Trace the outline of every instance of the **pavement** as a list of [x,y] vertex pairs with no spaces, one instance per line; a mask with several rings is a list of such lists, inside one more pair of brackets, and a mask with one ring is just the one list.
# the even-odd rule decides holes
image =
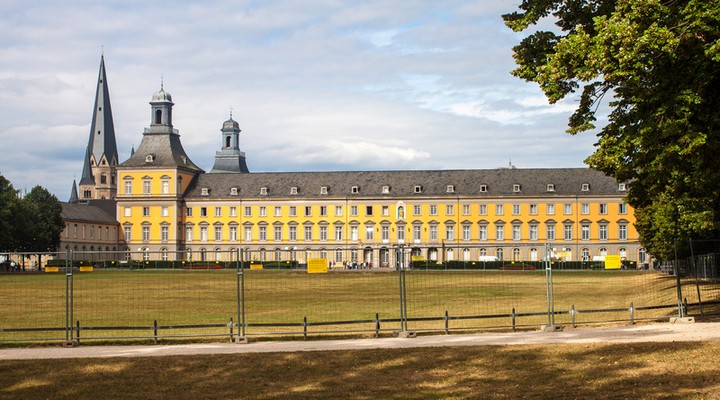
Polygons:
[[363,339],[253,342],[247,343],[211,343],[193,344],[106,346],[84,345],[73,347],[50,347],[10,348],[0,349],[0,360],[25,360],[48,359],[134,357],[255,353],[379,349],[416,348],[450,346],[498,346],[583,343],[629,343],[654,342],[720,341],[720,322],[672,323],[639,325],[569,328],[558,330],[550,329],[535,331],[492,333],[437,335],[423,335],[407,338],[402,337]]

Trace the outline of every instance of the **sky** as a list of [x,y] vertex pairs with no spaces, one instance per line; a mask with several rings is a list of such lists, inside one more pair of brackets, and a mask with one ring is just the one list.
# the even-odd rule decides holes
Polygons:
[[0,173],[18,189],[27,191],[40,184],[64,202],[69,198],[73,179],[80,179],[88,139],[101,54],[104,55],[120,162],[127,160],[151,121],[149,100],[161,86],[174,97],[173,123],[191,160],[208,172],[213,166],[215,153],[222,145],[220,129],[231,113],[242,129],[240,144],[251,172],[308,171],[491,169],[512,166],[523,168],[585,167],[583,160],[594,151],[595,131],[574,136],[564,133],[579,96],[575,95],[551,106],[537,85],[512,76],[512,48],[524,37],[504,26],[501,15],[515,10],[519,1],[400,1],[390,0],[340,1],[210,0],[206,1],[64,0],[0,0]]

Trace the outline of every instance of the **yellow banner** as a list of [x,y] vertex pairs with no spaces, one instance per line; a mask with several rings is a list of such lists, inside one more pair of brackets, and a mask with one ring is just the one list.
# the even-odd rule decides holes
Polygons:
[[94,268],[93,266],[80,266],[79,269],[80,272],[93,272]]
[[262,270],[263,268],[263,264],[250,264],[250,269],[253,270]]
[[55,273],[59,272],[59,267],[46,267],[45,270],[46,273]]
[[606,255],[604,261],[605,265],[605,269],[620,269],[621,267],[621,259],[620,255]]
[[314,258],[308,260],[308,273],[328,273],[328,260],[325,258]]

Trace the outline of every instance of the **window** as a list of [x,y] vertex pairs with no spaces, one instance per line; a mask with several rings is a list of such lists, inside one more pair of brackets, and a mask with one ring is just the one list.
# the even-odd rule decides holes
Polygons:
[[382,186],[382,194],[389,194],[390,192],[390,186]]
[[414,193],[421,193],[422,191],[422,186],[417,185],[415,186],[414,187]]
[[604,215],[608,213],[608,205],[605,203],[600,203],[599,206],[599,213]]
[[521,206],[518,204],[513,204],[512,207],[512,215],[520,215],[521,213]]
[[304,209],[304,216],[309,217],[307,216],[312,216],[312,206],[305,206]]
[[618,186],[618,191],[626,191],[626,184],[624,183],[619,183]]
[[217,241],[222,241],[222,227],[220,226],[215,226],[214,229],[214,240]]
[[553,204],[547,204],[546,207],[546,214],[549,215],[554,215],[555,213],[555,205]]
[[496,204],[496,210],[495,214],[498,215],[503,215],[504,213],[504,209],[503,204]]
[[328,216],[327,210],[327,206],[320,206],[320,216]]
[[430,241],[437,241],[438,239],[438,231],[437,226],[433,225],[434,226],[430,226]]
[[399,226],[397,229],[397,240],[400,242],[404,242],[405,240],[405,229],[403,226]]
[[267,216],[267,211],[265,206],[260,206],[259,209],[259,215],[260,217],[264,217]]
[[214,216],[217,217],[221,217],[222,215],[222,208],[220,207],[215,207],[214,210]]
[[419,205],[414,205],[413,208],[413,215],[416,216],[420,216],[421,214],[421,206]]
[[237,241],[238,237],[237,227],[235,226],[230,226],[229,229],[229,240],[232,241]]
[[274,215],[275,217],[279,217],[282,216],[282,207],[280,206],[275,206],[274,209]]
[[350,209],[351,216],[358,216],[358,207],[356,206],[351,206]]
[[232,187],[230,190],[230,195],[233,196],[237,196],[238,194],[238,188],[236,187]]
[[237,207],[235,206],[231,206],[229,209],[229,213],[231,217],[236,217],[237,215]]
[[94,239],[94,234],[95,230],[94,229],[94,225],[91,225],[90,228],[90,239]]
[[446,191],[448,192],[446,193],[452,193],[456,190],[455,189],[454,185],[447,185]]
[[131,217],[131,212],[132,208],[130,207],[124,207],[124,216],[127,217]]
[[244,216],[248,217],[251,216],[252,216],[252,207],[250,206],[245,206],[244,209]]
[[342,241],[343,239],[343,227],[341,226],[335,226],[335,240],[338,241]]
[[546,236],[549,241],[555,240],[555,225],[553,224],[549,224],[547,225],[546,226]]
[[446,215],[451,216],[449,215],[454,215],[454,205],[446,205]]
[[267,187],[261,187],[260,190],[260,195],[267,195],[268,191],[267,192]]
[[627,230],[627,225],[625,224],[619,224],[618,229],[618,239],[621,240],[627,240],[628,235]]
[[150,215],[150,208],[146,206],[142,208],[142,216],[146,217]]
[[265,242],[266,240],[267,242],[267,227],[265,226],[259,226],[259,241]]
[[589,204],[585,203],[583,204],[581,204],[581,213],[582,215],[586,215],[590,214],[590,208]]
[[291,187],[290,194],[293,195],[297,195],[298,193],[298,188],[296,187]]
[[169,228],[166,226],[162,226],[161,229],[161,241],[163,242],[167,242],[169,239]]
[[607,240],[608,238],[608,226],[605,224],[600,224],[599,227],[599,239],[602,240]]
[[151,193],[151,184],[150,180],[145,179],[144,181],[143,179],[143,195],[150,195]]
[[521,186],[518,184],[514,184],[513,187],[513,192],[517,192],[516,193],[521,191]]
[[538,226],[536,225],[530,225],[529,229],[529,233],[530,239],[531,240],[535,241],[538,240]]
[[245,227],[244,228],[244,241],[251,242],[252,240],[252,227],[248,226],[247,226]]
[[389,227],[387,226],[382,226],[381,229],[381,240],[385,242],[389,241]]
[[169,190],[169,184],[170,184],[168,180],[162,180],[161,183],[161,191],[163,195],[168,195],[170,191]]
[[437,205],[430,205],[430,215],[432,216],[436,216],[437,214]]
[[293,217],[297,216],[297,207],[295,206],[290,206],[289,209],[289,214],[292,218]]
[[553,192],[555,191],[555,187],[554,184],[547,184],[547,192]]
[[581,240],[589,240],[590,238],[590,226],[586,224],[583,224],[581,227]]
[[167,206],[163,206],[162,208],[161,206],[161,215],[162,217],[166,217],[169,216],[169,208]]
[[289,240],[293,242],[297,241],[297,226],[289,226]]
[[304,229],[304,240],[310,242],[308,241],[312,241],[312,226],[305,226]]
[[373,214],[373,206],[366,206],[366,211],[365,215],[368,216],[372,216]]
[[587,183],[583,183],[581,186],[581,191],[589,191],[590,189],[590,185]]
[[186,210],[186,216],[188,217],[192,217],[193,215],[192,207],[188,207]]
[[582,248],[581,252],[582,256],[582,261],[589,261],[590,259],[590,250],[587,248]]
[[324,242],[328,240],[328,237],[327,226],[320,226],[320,241],[322,241]]
[[132,181],[128,179],[127,178],[124,182],[124,194],[127,195],[132,195]]
[[204,242],[208,240],[208,230],[206,226],[201,226],[200,229],[200,240]]
[[488,190],[487,185],[483,185],[485,184],[481,185],[480,186],[480,190],[478,190],[482,193],[487,193]]
[[203,217],[207,217],[207,207],[200,207],[200,216]]
[[274,226],[274,240],[277,241],[282,241],[282,226]]
[[357,186],[352,186],[351,189],[351,193],[355,194],[359,193],[359,187]]
[[446,226],[446,232],[445,239],[448,240],[455,240],[454,233],[454,226],[450,225],[451,226]]
[[201,195],[204,196],[208,196],[209,194],[209,189],[207,188],[201,188]]
[[500,241],[504,240],[504,226],[502,225],[496,225],[496,230],[495,234],[497,242],[498,241]]
[[564,215],[572,215],[572,204],[564,204],[564,208],[563,211]]
[[521,240],[521,226],[519,225],[513,225],[512,228],[512,240],[516,240],[515,241]]
[[123,229],[124,238],[125,242],[130,242],[131,240],[131,227],[127,226]]
[[471,235],[470,226],[466,225],[463,225],[462,228],[462,240],[467,241],[471,240]]
[[520,249],[518,248],[513,248],[513,261],[519,261],[520,259]]
[[366,232],[365,239],[368,241],[374,241],[374,228],[373,226],[370,226],[366,227]]
[[465,204],[463,205],[462,206],[462,215],[464,216],[468,216],[470,215],[470,211],[471,209],[469,204]]
[[193,227],[189,226],[187,227],[186,228],[186,236],[185,240],[189,242],[192,242],[193,240]]
[[150,238],[150,228],[146,226],[142,227],[142,241],[145,242],[149,242]]
[[538,205],[536,204],[530,204],[529,207],[529,211],[530,215],[537,215],[538,213]]
[[569,240],[573,240],[573,232],[572,225],[568,224],[567,224],[565,225],[564,226],[564,240],[569,241]]
[[421,242],[421,226],[419,225],[414,225],[413,228],[413,241],[419,242],[420,240]]
[[487,205],[483,204],[480,204],[479,207],[479,215],[487,215]]
[[320,189],[320,194],[326,195],[327,193],[328,195],[328,187],[326,186],[322,186]]
[[343,216],[343,206],[335,206],[335,216]]
[[487,225],[480,225],[479,228],[479,240],[485,241],[488,237]]
[[618,213],[622,215],[628,214],[627,213],[627,204],[625,203],[619,203],[618,206]]

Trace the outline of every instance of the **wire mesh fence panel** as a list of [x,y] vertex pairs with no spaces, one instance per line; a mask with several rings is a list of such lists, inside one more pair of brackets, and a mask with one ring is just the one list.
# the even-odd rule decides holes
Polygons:
[[683,301],[686,305],[686,313],[691,316],[702,317],[720,315],[720,240],[694,240],[687,243],[689,247],[687,257],[678,260],[682,272],[680,281]]
[[244,312],[247,335],[300,334],[316,334],[362,332],[373,332],[377,333],[399,329],[399,320],[400,297],[397,273],[388,269],[376,270],[361,270],[331,269],[326,273],[308,273],[305,268],[283,269],[260,269],[260,263],[252,264],[254,269],[245,269],[244,274]]
[[65,254],[53,253],[39,254],[0,254],[0,317],[0,341],[61,341],[66,339],[66,295]]
[[678,307],[676,287],[674,278],[655,270],[565,270],[552,272],[555,322],[562,324],[575,324],[667,318],[671,316],[676,316]]
[[[229,336],[237,330],[238,305],[237,300],[238,263],[234,255],[229,253],[216,254],[217,262],[188,263],[184,268],[177,268],[178,261],[171,262],[162,258],[181,258],[185,256],[146,252],[142,254],[131,254],[128,260],[120,260],[114,264],[118,268],[105,268],[86,270],[79,268],[73,273],[73,300],[72,317],[75,339],[142,338],[198,337],[205,336]],[[76,259],[84,259],[85,254],[75,253]]]
[[539,325],[547,322],[547,307],[545,277],[544,271],[500,270],[449,270],[433,271],[414,270],[406,272],[405,277],[407,296],[407,307],[408,329],[416,331],[429,330],[478,329],[500,327],[520,328]]

